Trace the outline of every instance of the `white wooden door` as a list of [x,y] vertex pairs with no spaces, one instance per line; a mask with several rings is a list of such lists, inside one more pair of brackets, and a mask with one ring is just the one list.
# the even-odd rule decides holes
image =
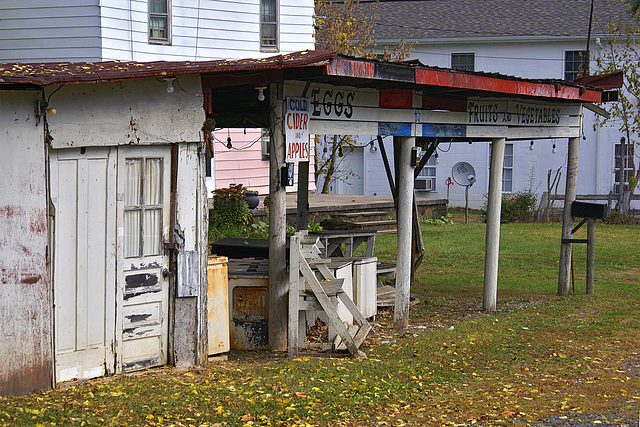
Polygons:
[[118,185],[117,196],[118,226],[118,258],[117,333],[121,334],[117,349],[118,371],[126,372],[166,364],[168,359],[169,287],[168,273],[169,261],[164,249],[164,242],[168,240],[169,228],[170,147],[120,147],[118,153]]
[[103,376],[114,372],[115,278],[115,217],[116,160],[115,149],[101,148],[54,150],[50,154],[50,171],[51,198],[54,208],[53,249],[53,277],[55,337],[55,368],[57,382]]

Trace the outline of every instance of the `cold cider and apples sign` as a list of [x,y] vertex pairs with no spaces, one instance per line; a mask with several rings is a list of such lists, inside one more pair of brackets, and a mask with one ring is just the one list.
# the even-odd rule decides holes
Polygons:
[[310,104],[308,99],[297,97],[290,97],[286,99],[285,129],[286,151],[286,162],[308,162],[310,154],[309,127],[309,120]]

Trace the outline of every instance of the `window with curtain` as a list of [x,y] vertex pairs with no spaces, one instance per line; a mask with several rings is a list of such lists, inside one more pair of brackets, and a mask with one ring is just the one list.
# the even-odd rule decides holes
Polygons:
[[124,219],[124,257],[128,258],[144,256],[157,255],[162,253],[162,190],[163,158],[126,158],[125,163]]
[[260,45],[263,50],[277,50],[278,46],[278,0],[261,0],[260,5]]
[[149,38],[150,42],[163,43],[169,43],[170,39],[170,0],[149,0]]

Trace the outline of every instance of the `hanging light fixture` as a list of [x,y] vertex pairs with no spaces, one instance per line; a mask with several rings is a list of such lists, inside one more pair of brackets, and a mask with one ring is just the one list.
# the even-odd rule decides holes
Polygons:
[[232,148],[232,140],[230,135],[230,131],[228,128],[227,144],[227,148],[230,149]]
[[265,100],[265,97],[264,90],[267,89],[267,86],[256,86],[255,89],[258,90],[258,94],[257,99],[261,102]]
[[436,151],[435,155],[435,159],[434,161],[437,166],[439,163],[439,155],[437,151]]
[[531,140],[529,148],[530,151],[533,151],[534,149],[534,142],[535,141]]
[[557,150],[555,142],[553,144],[552,150],[552,154],[556,154],[557,152]]

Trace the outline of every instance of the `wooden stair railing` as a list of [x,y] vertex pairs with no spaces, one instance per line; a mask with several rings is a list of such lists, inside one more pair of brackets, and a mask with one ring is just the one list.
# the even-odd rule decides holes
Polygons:
[[[293,357],[297,356],[299,349],[299,313],[310,308],[323,309],[327,315],[330,324],[335,330],[343,343],[352,356],[362,358],[367,357],[359,348],[371,330],[371,326],[352,300],[342,288],[343,279],[336,279],[326,264],[331,260],[321,258],[321,245],[317,236],[309,236],[306,231],[299,231],[292,236],[290,242],[289,300],[288,347],[289,356]],[[336,308],[339,300],[353,316],[356,326],[351,334],[348,328],[340,318]],[[312,266],[322,275],[323,280],[318,280]]]

